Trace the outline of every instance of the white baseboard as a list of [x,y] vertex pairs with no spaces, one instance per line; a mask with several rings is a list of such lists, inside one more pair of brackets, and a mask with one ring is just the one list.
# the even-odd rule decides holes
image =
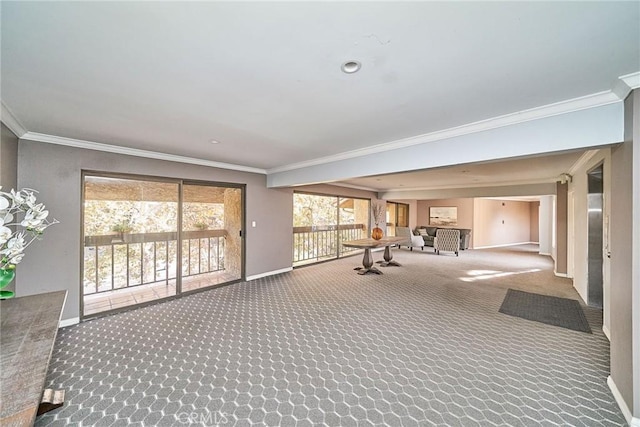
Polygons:
[[554,275],[558,277],[567,278],[572,278],[572,277],[565,273],[559,273],[554,270]]
[[545,253],[547,252],[542,253],[544,252],[539,252],[540,255],[549,256],[551,257],[553,255],[550,253]]
[[293,267],[290,267],[282,269],[267,272],[254,275],[246,277],[246,281],[250,281],[265,277],[284,273],[289,272],[293,270]]
[[519,242],[515,243],[503,244],[498,245],[480,246],[474,246],[473,250],[474,249],[484,249],[493,248],[508,247],[521,245],[528,244],[538,244],[538,242]]
[[614,382],[611,376],[608,376],[607,383],[610,389],[615,400],[623,414],[629,426],[634,427],[640,427],[640,418],[634,418],[629,408],[623,398],[620,392]]
[[609,341],[611,340],[610,336],[610,332],[609,328],[605,325],[603,325],[602,330],[605,335]]
[[79,323],[80,322],[80,318],[78,317],[74,317],[76,318],[65,319],[60,321],[59,324],[59,328],[61,328],[71,326]]

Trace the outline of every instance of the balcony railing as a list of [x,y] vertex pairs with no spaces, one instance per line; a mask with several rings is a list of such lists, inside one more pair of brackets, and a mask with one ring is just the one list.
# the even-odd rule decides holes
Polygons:
[[[160,232],[158,233],[127,233],[116,235],[86,236],[84,244],[84,295],[104,292],[148,284],[176,280],[177,264],[177,232]],[[226,230],[182,231],[182,278],[191,276],[224,270],[224,255]]]
[[293,264],[307,261],[324,259],[337,257],[349,252],[358,251],[358,249],[342,247],[341,242],[351,240],[366,238],[366,228],[364,224],[342,224],[337,225],[293,227]]

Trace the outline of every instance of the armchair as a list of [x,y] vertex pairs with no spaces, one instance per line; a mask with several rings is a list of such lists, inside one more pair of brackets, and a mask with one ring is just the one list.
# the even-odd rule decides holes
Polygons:
[[460,230],[454,229],[438,229],[436,233],[436,237],[434,240],[434,248],[435,252],[439,255],[441,250],[446,251],[454,252],[458,257],[460,248]]
[[408,227],[396,227],[396,235],[399,237],[406,237],[406,241],[398,244],[399,247],[404,246],[408,246],[412,252],[413,247],[420,247],[422,251],[424,248],[424,241],[422,237],[413,235],[412,230]]

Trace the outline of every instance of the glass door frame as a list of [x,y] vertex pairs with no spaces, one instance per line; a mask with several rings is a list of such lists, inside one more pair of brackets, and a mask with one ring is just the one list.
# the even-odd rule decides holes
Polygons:
[[[409,227],[409,213],[410,205],[406,203],[404,203],[396,202],[396,227]],[[401,209],[404,209],[404,213],[405,213],[403,217],[406,218],[406,224],[401,225],[399,221],[401,217],[400,213]]]
[[[246,280],[246,184],[166,177],[147,175],[81,169],[80,230],[79,273],[80,307],[80,321],[154,304],[162,301],[166,301],[236,283]],[[177,184],[178,188],[177,224],[176,267],[176,294],[170,296],[130,305],[120,308],[102,311],[98,313],[88,315],[84,315],[84,267],[85,227],[85,177],[106,178]],[[241,217],[240,221],[241,227],[240,233],[241,245],[241,269],[240,278],[226,282],[188,291],[182,292],[182,260],[183,208],[183,185],[201,185],[228,188],[238,188],[241,192]]]
[[[337,199],[336,201],[335,224],[330,225],[335,225],[336,239],[337,244],[335,253],[330,258],[307,262],[303,262],[306,260],[296,261],[293,253],[295,250],[295,232],[293,230],[296,226],[292,224],[293,235],[292,242],[292,260],[293,268],[297,268],[318,263],[325,262],[357,254],[362,252],[362,250],[355,250],[341,254],[340,225],[341,227],[340,216],[340,199],[349,199],[360,200],[368,202],[368,206],[367,210],[368,218],[366,227],[367,231],[367,236],[370,237],[372,216],[371,210],[372,202],[372,198],[330,194],[308,191],[300,191],[294,190],[292,196],[292,200],[296,194],[299,194],[322,197]],[[292,205],[296,204],[294,199],[292,204]]]
[[[246,279],[246,240],[245,236],[246,224],[246,184],[227,183],[212,181],[186,179],[182,179],[179,186],[180,192],[179,205],[180,219],[179,223],[180,231],[178,235],[181,243],[182,239],[182,234],[183,204],[183,188],[185,185],[204,186],[231,188],[235,188],[241,190],[241,216],[240,220],[241,226],[240,234],[241,244],[241,270],[239,278],[226,282],[188,291],[183,291],[182,286],[182,270],[180,270],[180,276],[179,291],[178,295],[188,295],[206,290],[209,290],[243,281]],[[182,269],[182,246],[180,243],[180,263],[179,268]]]
[[[389,218],[393,221],[386,222],[387,234],[391,228],[395,236],[396,232],[396,227],[409,227],[409,213],[410,205],[406,203],[387,201],[386,204],[386,212],[391,215],[392,213],[393,217]],[[399,225],[400,212],[401,208],[405,209],[406,214],[407,224],[405,225]]]

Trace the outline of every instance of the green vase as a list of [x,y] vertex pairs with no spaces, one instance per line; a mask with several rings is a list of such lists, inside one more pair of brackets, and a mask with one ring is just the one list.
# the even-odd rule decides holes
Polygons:
[[2,290],[11,283],[15,276],[15,269],[11,268],[4,269],[0,269],[0,299],[5,299],[12,298],[15,292]]

